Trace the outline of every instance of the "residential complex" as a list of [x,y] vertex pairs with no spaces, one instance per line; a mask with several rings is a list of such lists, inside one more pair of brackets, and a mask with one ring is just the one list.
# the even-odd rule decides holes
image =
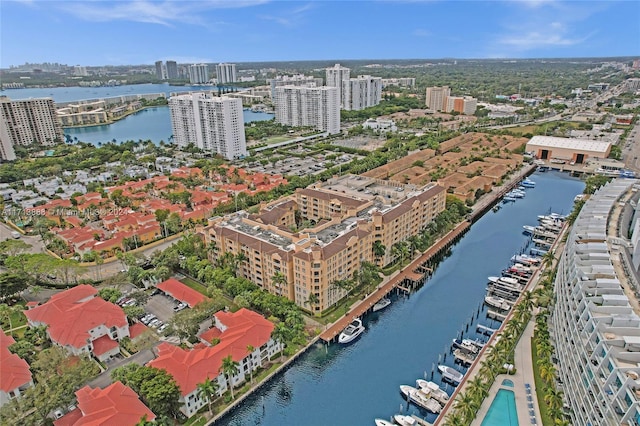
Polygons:
[[415,85],[415,78],[405,77],[403,78],[390,78],[382,79],[382,83],[383,87],[392,86],[410,87],[414,87]]
[[[244,213],[211,219],[208,227],[204,229],[205,240],[209,243],[214,242],[219,256],[223,253],[245,254],[246,260],[238,271],[245,277],[269,292],[289,298],[299,306],[317,312],[324,311],[337,303],[347,293],[333,284],[339,280],[350,279],[364,261],[382,265],[391,263],[393,245],[419,233],[445,208],[446,194],[445,189],[432,183],[422,188],[379,179],[349,175],[330,179],[325,183],[319,183],[298,191],[291,196],[262,207],[257,214]],[[297,229],[296,215],[311,224],[307,229]],[[385,249],[384,255],[375,256],[373,246],[382,244]],[[308,305],[312,293],[317,301],[313,307]],[[284,280],[274,278],[280,275]]]
[[135,426],[140,424],[143,417],[148,422],[152,422],[157,416],[143,403],[132,389],[118,381],[103,389],[86,386],[76,391],[77,407],[58,420],[53,422],[54,426],[112,425],[125,426]]
[[349,80],[350,76],[350,69],[343,67],[339,64],[335,64],[334,67],[328,68],[326,70],[326,86],[333,87],[337,88],[338,92],[338,99],[340,103],[340,107],[344,109],[344,105],[342,103],[343,97],[342,93],[343,81]]
[[277,122],[291,126],[309,126],[331,134],[340,133],[340,107],[337,87],[325,87],[280,86],[275,89],[275,116]]
[[192,84],[204,84],[209,82],[209,77],[208,66],[205,64],[194,64],[188,67],[189,82]]
[[90,102],[69,104],[66,107],[57,109],[57,114],[62,126],[75,126],[94,125],[107,123],[109,120],[105,106],[105,102],[102,100]]
[[53,343],[63,348],[71,355],[94,355],[98,360],[105,361],[120,352],[119,341],[130,336],[127,318],[122,309],[118,306],[97,297],[97,290],[90,285],[82,284],[52,296],[48,302],[24,311],[29,326],[34,327],[43,325],[47,327],[47,334]]
[[[222,370],[223,359],[229,356],[239,364],[237,373],[229,379],[234,387],[247,380],[247,376],[265,364],[282,349],[280,344],[270,337],[275,325],[255,312],[243,308],[234,313],[223,311],[216,313],[213,318],[213,327],[200,335],[201,343],[190,351],[167,343],[162,343],[157,347],[158,357],[150,362],[149,366],[165,370],[174,378],[181,391],[181,411],[189,418],[208,402],[198,394],[198,384],[203,383],[207,378],[218,383],[218,395],[222,395],[230,386]],[[252,351],[247,350],[252,347]]]
[[315,87],[319,87],[323,86],[323,79],[311,76],[307,76],[302,74],[296,74],[298,75],[287,76],[289,75],[278,76],[272,79],[268,79],[267,82],[270,86],[271,90],[271,95],[272,99],[275,99],[275,88],[282,86],[292,86]]
[[33,385],[32,376],[28,365],[26,361],[10,351],[9,347],[15,343],[13,337],[7,335],[0,328],[0,407],[14,398],[19,398],[26,389]]
[[196,92],[171,97],[169,101],[170,112],[174,139],[178,146],[183,147],[192,144],[203,150],[223,157],[230,160],[242,157],[247,155],[242,106],[242,100],[228,97],[216,97],[212,93]]
[[461,114],[468,115],[472,115],[475,113],[477,106],[477,99],[469,96],[448,96],[446,100],[447,104],[444,110],[446,112],[457,112]]
[[[639,212],[636,206],[638,199],[634,181],[619,178],[606,185],[588,199],[580,212],[566,241],[566,246],[559,261],[555,285],[556,301],[551,319],[551,329],[558,365],[559,387],[564,393],[565,411],[571,418],[571,424],[576,426],[599,425],[636,425],[640,416],[640,314],[637,297],[638,288],[636,270],[631,264],[629,249],[632,251],[633,262],[637,261],[637,243],[640,238]],[[634,231],[630,242],[627,238],[629,226]]]
[[236,68],[236,64],[226,63],[221,63],[216,66],[216,70],[217,82],[220,84],[230,83],[238,81],[237,77]]
[[342,97],[341,104],[343,109],[348,110],[360,110],[380,104],[382,89],[382,78],[363,75],[357,77],[342,81]]
[[11,101],[8,97],[0,96],[0,154],[4,160],[12,160],[16,157],[12,146],[19,145],[28,146],[34,143],[45,145],[51,145],[64,141],[64,135],[61,125],[57,117],[54,103],[51,98],[43,98]]
[[444,111],[447,106],[446,100],[450,95],[450,88],[447,86],[443,86],[441,87],[428,87],[426,90],[426,107],[434,111]]

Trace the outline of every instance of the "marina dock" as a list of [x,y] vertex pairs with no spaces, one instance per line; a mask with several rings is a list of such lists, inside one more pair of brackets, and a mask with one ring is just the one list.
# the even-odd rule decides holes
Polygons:
[[340,319],[334,323],[320,335],[320,339],[328,343],[337,337],[347,325],[355,319],[360,317],[372,309],[373,305],[396,289],[407,292],[421,285],[424,280],[426,274],[430,273],[431,269],[428,264],[432,259],[448,249],[461,236],[469,229],[470,225],[468,221],[462,222],[438,241],[401,271],[392,276],[376,290],[368,295],[359,303],[349,311]]

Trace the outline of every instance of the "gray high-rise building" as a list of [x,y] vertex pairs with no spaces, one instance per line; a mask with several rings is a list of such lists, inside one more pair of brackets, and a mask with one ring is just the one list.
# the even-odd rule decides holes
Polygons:
[[155,64],[155,70],[156,78],[162,80],[164,76],[163,71],[163,62],[161,61],[156,61]]
[[335,66],[330,68],[326,68],[326,86],[332,87],[336,87],[338,91],[338,99],[340,103],[340,107],[344,109],[342,90],[344,80],[349,80],[350,76],[350,69],[343,67],[339,64],[335,64]]
[[379,104],[381,100],[382,84],[382,78],[369,76],[364,75],[342,81],[342,107],[346,110],[361,110],[365,108],[371,107]]
[[221,63],[216,66],[216,72],[218,83],[222,84],[235,82],[237,81],[236,64],[226,63]]
[[51,145],[64,141],[64,134],[59,120],[57,116],[53,99],[47,98],[20,100],[12,101],[6,97],[0,97],[0,118],[2,122],[0,130],[0,156],[4,159],[10,160],[16,158],[12,147],[16,145],[28,146],[34,143],[45,145]]
[[176,61],[166,61],[166,73],[167,79],[171,80],[175,80],[178,79],[178,70]]

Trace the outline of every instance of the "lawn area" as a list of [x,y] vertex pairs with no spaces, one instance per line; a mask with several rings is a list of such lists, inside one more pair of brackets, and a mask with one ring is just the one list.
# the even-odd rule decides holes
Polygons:
[[206,296],[208,296],[207,288],[203,285],[196,281],[188,277],[185,276],[180,279],[180,281],[189,287],[193,289]]
[[538,405],[540,410],[541,420],[543,425],[554,425],[554,422],[549,413],[547,409],[547,405],[544,401],[544,399],[546,384],[540,376],[540,373],[538,363],[538,359],[535,347],[535,340],[532,336],[531,341],[531,352],[536,393],[536,397],[538,401]]
[[265,139],[267,140],[261,141],[261,143],[272,144],[282,142],[293,139],[297,136],[294,135],[285,135],[281,136],[275,136]]
[[[198,414],[193,416],[184,423],[185,426],[203,426],[207,423],[207,419],[202,415]],[[207,404],[204,408],[207,413],[208,411],[208,406]]]

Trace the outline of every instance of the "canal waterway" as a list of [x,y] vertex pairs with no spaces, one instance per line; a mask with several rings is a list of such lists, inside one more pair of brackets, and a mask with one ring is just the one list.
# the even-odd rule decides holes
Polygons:
[[[108,125],[67,128],[63,132],[74,140],[95,144],[111,142],[115,139],[117,143],[129,140],[150,140],[156,144],[162,141],[169,143],[172,133],[172,129],[169,110],[166,106],[143,109],[120,120]],[[275,116],[272,114],[243,110],[244,122],[271,120]]]
[[[318,344],[301,357],[285,372],[272,380],[219,423],[230,426],[251,425],[372,425],[375,417],[387,419],[400,411],[416,414],[433,423],[435,416],[406,403],[399,392],[399,384],[414,385],[417,378],[431,378],[431,370],[440,362],[454,367],[453,358],[449,351],[451,340],[459,335],[468,323],[480,323],[496,329],[500,323],[485,318],[486,310],[472,321],[483,301],[488,276],[497,275],[510,263],[510,257],[527,245],[528,237],[522,234],[522,225],[537,225],[537,216],[551,211],[566,214],[570,213],[575,195],[582,192],[585,183],[560,172],[534,173],[530,178],[537,183],[535,189],[528,189],[526,197],[502,206],[497,212],[490,211],[474,224],[439,265],[423,287],[409,296],[395,297],[392,305],[383,311],[368,315],[364,320],[367,330],[356,342],[347,346]],[[463,337],[480,338],[473,324]],[[440,384],[440,376],[436,369],[432,379]],[[453,388],[443,385],[450,395]],[[454,366],[461,371],[466,371],[461,366]]]

